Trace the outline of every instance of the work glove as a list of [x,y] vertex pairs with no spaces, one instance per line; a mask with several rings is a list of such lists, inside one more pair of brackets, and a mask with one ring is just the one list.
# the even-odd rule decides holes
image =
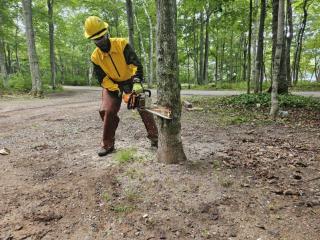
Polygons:
[[136,93],[137,94],[139,94],[143,92],[143,87],[140,79],[138,78],[134,78],[133,81],[133,86],[132,91]]

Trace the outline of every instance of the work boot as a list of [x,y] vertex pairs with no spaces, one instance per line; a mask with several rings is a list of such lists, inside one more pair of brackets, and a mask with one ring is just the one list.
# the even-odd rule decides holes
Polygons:
[[104,148],[102,147],[98,152],[98,154],[100,157],[105,156],[110,153],[112,153],[114,150],[114,146],[108,148]]

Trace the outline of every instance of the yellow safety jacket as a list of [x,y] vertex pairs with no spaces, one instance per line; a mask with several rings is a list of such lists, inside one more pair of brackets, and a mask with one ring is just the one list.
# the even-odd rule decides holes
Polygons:
[[128,65],[125,59],[124,50],[128,42],[125,38],[110,38],[111,45],[110,49],[107,53],[102,51],[97,47],[93,52],[91,56],[91,61],[95,64],[101,67],[101,69],[105,72],[106,76],[103,79],[101,86],[111,91],[115,91],[119,90],[117,82],[122,82],[127,80],[131,78],[136,73],[137,69],[136,65],[130,64]]

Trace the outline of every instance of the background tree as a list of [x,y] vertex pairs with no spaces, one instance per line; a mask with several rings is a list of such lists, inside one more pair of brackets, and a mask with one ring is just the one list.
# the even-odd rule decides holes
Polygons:
[[308,9],[310,0],[304,0],[303,3],[303,17],[302,22],[299,29],[297,36],[296,47],[294,55],[293,68],[293,72],[292,70],[293,76],[292,74],[294,84],[297,84],[300,68],[300,63],[302,48],[303,40],[306,26],[308,14]]
[[278,22],[277,31],[277,39],[276,43],[274,60],[273,67],[274,65],[273,74],[272,92],[271,95],[271,107],[270,114],[272,118],[272,119],[276,119],[279,110],[278,93],[278,83],[280,80],[281,71],[283,71],[281,68],[281,62],[283,58],[282,56],[283,52],[284,26],[284,0],[279,0],[278,3],[278,11],[277,18],[278,16],[277,24]]
[[254,77],[255,87],[255,93],[262,92],[263,69],[263,62],[264,42],[264,26],[266,11],[266,0],[261,0],[260,19],[259,30],[258,39],[258,43],[256,57],[256,64],[254,73],[255,73]]
[[129,38],[129,42],[133,49],[134,49],[134,25],[133,16],[134,18],[132,2],[131,0],[126,0],[127,17],[128,26]]
[[38,58],[37,56],[35,44],[35,40],[33,27],[32,16],[32,5],[31,0],[23,0],[22,2],[23,6],[23,10],[25,23],[27,40],[30,69],[32,80],[32,88],[31,92],[36,96],[41,96],[42,94],[42,85],[40,75]]
[[252,30],[252,23],[253,5],[252,0],[250,0],[249,11],[249,26],[248,43],[248,49],[247,54],[248,58],[248,62],[247,67],[248,65],[247,84],[247,93],[250,93],[251,83],[251,48]]
[[56,87],[56,66],[55,59],[54,40],[54,31],[53,12],[53,8],[54,0],[47,0],[48,12],[48,16],[49,34],[49,39],[50,57],[51,74],[51,78],[52,88],[55,89]]
[[178,63],[176,24],[177,13],[175,0],[156,0],[157,12],[157,39],[156,43],[157,55],[157,67],[158,89],[158,103],[163,106],[169,107],[172,111],[172,120],[159,119],[159,144],[157,153],[159,160],[168,163],[176,163],[187,160],[184,152],[180,133],[181,131],[181,125],[180,121],[181,115],[180,90]]

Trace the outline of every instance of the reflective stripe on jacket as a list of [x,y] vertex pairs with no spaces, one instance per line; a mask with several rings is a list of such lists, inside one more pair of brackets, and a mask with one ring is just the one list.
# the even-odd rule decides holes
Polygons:
[[124,55],[124,50],[128,44],[127,40],[123,38],[110,38],[111,47],[108,53],[102,51],[98,48],[95,49],[91,56],[91,60],[94,64],[99,66],[103,71],[106,75],[104,77],[102,81],[101,86],[111,91],[119,90],[118,86],[115,82],[121,82],[125,81],[129,79],[136,74],[137,68],[134,64],[128,64]]

